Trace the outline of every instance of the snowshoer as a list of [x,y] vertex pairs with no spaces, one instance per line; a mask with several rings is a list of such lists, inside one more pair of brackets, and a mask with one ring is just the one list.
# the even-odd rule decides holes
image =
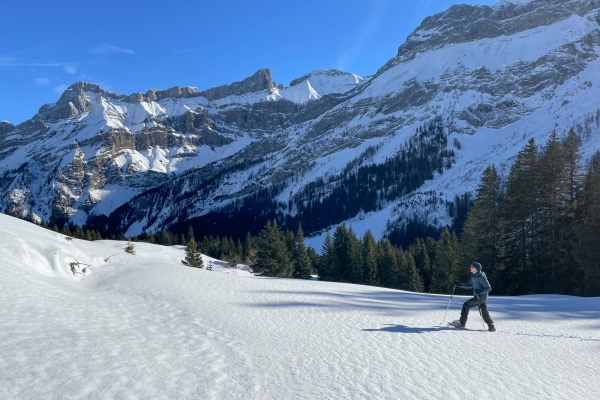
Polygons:
[[487,308],[488,293],[492,290],[485,273],[481,271],[482,269],[481,264],[477,262],[473,262],[470,266],[470,270],[472,274],[471,279],[469,283],[457,283],[457,287],[464,289],[473,289],[474,297],[466,301],[463,305],[460,319],[453,322],[450,324],[460,328],[464,328],[466,324],[470,308],[478,307],[485,322],[488,326],[488,331],[495,332],[496,330],[492,319]]

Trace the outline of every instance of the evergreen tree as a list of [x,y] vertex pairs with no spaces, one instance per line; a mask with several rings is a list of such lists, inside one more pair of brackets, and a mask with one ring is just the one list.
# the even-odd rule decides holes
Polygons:
[[501,293],[501,286],[502,280],[500,276],[504,268],[501,262],[501,250],[502,246],[501,235],[502,230],[501,219],[501,182],[494,166],[490,164],[483,173],[477,192],[477,199],[473,207],[468,214],[463,230],[460,247],[461,255],[461,265],[469,265],[476,260],[481,261],[486,267],[486,273],[495,291]]
[[247,233],[244,241],[243,250],[243,262],[251,267],[254,263],[254,259],[256,251],[255,252],[254,244],[254,240],[250,233],[248,231]]
[[[423,278],[424,290],[425,291],[429,292],[431,283],[432,271],[432,261],[425,241],[420,238],[417,238],[414,244],[409,247],[409,252],[412,256],[415,262],[416,267],[420,274]],[[434,243],[430,243],[430,247],[435,247]],[[431,241],[427,239],[427,242],[433,242],[433,238]]]
[[183,265],[196,268],[202,268],[204,267],[201,253],[198,247],[197,243],[193,237],[191,237],[188,242],[186,246],[186,254],[185,259],[181,261]]
[[322,256],[319,255],[313,247],[309,246],[307,248],[307,253],[309,258],[311,262],[312,269],[311,274],[319,273],[317,271],[321,270]]
[[363,255],[363,249],[362,242],[354,233],[351,228],[347,232],[347,250],[348,254],[347,255],[348,263],[346,268],[348,277],[347,281],[352,283],[363,284],[367,281]]
[[296,242],[294,262],[294,277],[301,279],[310,279],[311,275],[312,267],[311,260],[309,256],[304,242],[304,237],[301,225],[299,227],[296,236]]
[[240,240],[238,239],[235,246],[235,250],[234,252],[237,259],[239,259],[240,262],[242,262],[243,258],[243,247]]
[[538,278],[539,272],[538,266],[539,256],[539,239],[537,235],[539,226],[538,201],[539,184],[538,151],[535,141],[531,139],[525,147],[519,152],[509,173],[506,190],[506,199],[503,211],[503,237],[502,241],[505,248],[506,281],[504,285],[508,294],[524,294],[535,293],[540,283]]
[[369,285],[379,285],[379,274],[377,262],[377,251],[375,239],[373,235],[370,230],[367,230],[364,235],[362,242],[363,247],[362,251],[363,255],[363,263],[365,271],[365,283]]
[[561,221],[566,221],[570,204],[569,199],[569,176],[565,167],[566,163],[565,153],[555,131],[553,131],[539,159],[539,187],[537,209],[538,207],[539,222],[537,231],[539,254],[537,277],[539,284],[539,289],[546,293],[555,293],[557,289],[557,275],[565,268],[566,254],[565,244],[561,234],[562,226]]
[[[583,271],[581,263],[575,257],[576,247],[578,247],[577,239],[579,239],[578,230],[584,222],[577,217],[582,215],[578,211],[583,194],[583,189],[585,177],[585,168],[582,163],[581,142],[573,128],[571,128],[563,144],[563,150],[568,178],[569,204],[566,216],[560,221],[562,234],[562,241],[564,244],[565,260],[561,269],[557,272],[558,292],[566,294],[580,294],[584,293],[584,284],[578,277],[583,275]],[[589,170],[593,170],[593,163]]]
[[409,277],[409,286],[408,290],[414,292],[424,292],[424,286],[422,277],[419,273],[414,259],[411,253],[406,253],[406,267],[407,273]]
[[335,229],[333,237],[333,245],[335,249],[335,253],[336,257],[334,258],[335,262],[331,271],[331,280],[343,282],[349,280],[349,270],[352,263],[351,257],[352,251],[352,245],[350,239],[353,233],[349,232],[344,223],[342,224]]
[[378,258],[377,263],[380,275],[380,282],[382,286],[399,289],[405,289],[404,285],[403,266],[400,260],[403,256],[403,252],[394,248],[388,238],[380,241],[378,245]]
[[578,212],[578,223],[576,232],[578,240],[576,243],[574,251],[574,258],[578,264],[582,266],[581,279],[578,286],[582,287],[581,294],[588,296],[600,296],[600,157],[596,157],[593,161],[592,165],[585,177],[581,202]]
[[253,270],[256,275],[278,277],[291,277],[294,270],[294,266],[291,259],[291,255],[287,248],[284,234],[280,229],[275,220],[268,221],[258,238],[256,261]]
[[285,243],[287,248],[289,252],[292,255],[292,259],[294,257],[296,249],[296,239],[294,234],[291,230],[287,229],[285,233]]
[[432,280],[430,290],[433,293],[451,293],[458,276],[459,250],[458,245],[458,239],[453,231],[452,234],[447,227],[443,232],[439,240],[436,245],[436,252],[433,264],[432,273]]
[[327,232],[321,249],[322,255],[321,262],[318,271],[319,279],[323,280],[330,281],[334,280],[335,272],[337,268],[336,266],[337,262],[336,252],[332,237],[329,232]]

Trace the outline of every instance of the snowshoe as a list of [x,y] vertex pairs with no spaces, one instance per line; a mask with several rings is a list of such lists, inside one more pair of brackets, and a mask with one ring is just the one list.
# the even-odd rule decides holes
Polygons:
[[448,322],[449,325],[456,328],[462,329],[466,329],[466,326],[461,323],[460,320],[456,320],[452,322]]

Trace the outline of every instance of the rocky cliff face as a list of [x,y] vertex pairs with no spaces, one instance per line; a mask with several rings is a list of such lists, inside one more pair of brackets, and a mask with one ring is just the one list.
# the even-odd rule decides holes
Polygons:
[[[118,229],[134,234],[207,215],[265,190],[275,190],[279,204],[291,204],[291,199],[326,179],[329,189],[320,195],[323,199],[335,192],[336,175],[369,162],[379,164],[401,151],[417,129],[432,120],[443,121],[447,142],[456,154],[453,165],[423,185],[418,192],[406,193],[365,215],[348,215],[348,219],[397,220],[417,214],[437,224],[448,222],[439,204],[455,195],[474,190],[479,175],[488,163],[495,163],[505,174],[511,159],[531,136],[542,143],[553,128],[561,131],[576,126],[585,142],[587,157],[600,147],[600,125],[596,116],[600,107],[593,99],[600,97],[600,0],[534,0],[523,2],[502,1],[493,6],[457,5],[427,19],[400,45],[397,55],[368,80],[339,70],[316,71],[292,81],[289,87],[277,86],[267,68],[242,81],[201,91],[193,87],[154,89],[129,95],[111,94],[92,84],[79,82],[68,88],[55,104],[42,106],[32,119],[16,126],[4,121],[0,123],[0,209],[18,216],[30,211],[44,220],[69,219],[82,225],[92,216],[109,215],[120,223]],[[301,211],[281,206],[276,212],[284,215]],[[365,159],[367,148],[377,149]]]

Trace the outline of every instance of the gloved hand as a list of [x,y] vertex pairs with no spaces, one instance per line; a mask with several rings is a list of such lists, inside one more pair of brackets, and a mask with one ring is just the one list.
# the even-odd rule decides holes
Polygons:
[[481,292],[481,290],[480,289],[476,289],[475,292],[478,296]]

